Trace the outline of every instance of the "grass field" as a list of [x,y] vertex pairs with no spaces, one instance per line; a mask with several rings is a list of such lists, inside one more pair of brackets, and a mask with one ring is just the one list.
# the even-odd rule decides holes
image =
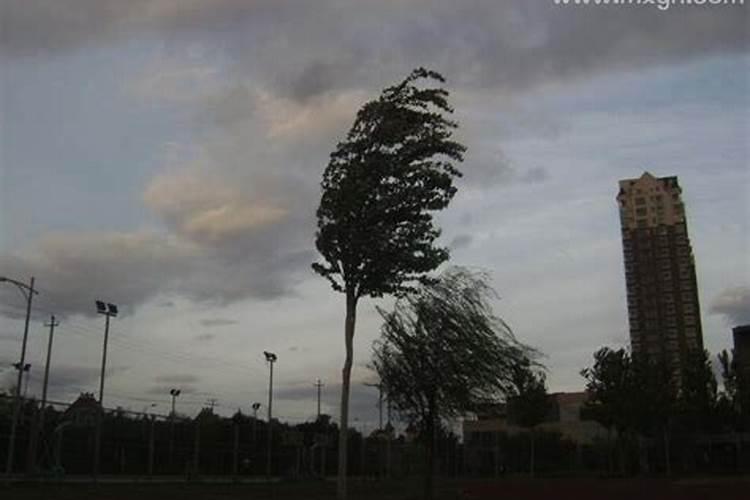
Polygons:
[[[644,479],[537,479],[469,480],[445,482],[438,484],[437,498],[441,500],[473,499],[536,500],[561,499],[594,500],[693,500],[713,499],[729,500],[750,498],[750,478],[713,478],[675,481]],[[0,487],[0,498],[7,500],[230,500],[238,499],[311,500],[335,498],[335,484],[331,482],[298,482],[269,485],[180,483],[176,484],[50,484],[18,484]],[[349,497],[353,500],[363,499],[404,500],[421,498],[420,482],[416,481],[407,482],[351,481]]]

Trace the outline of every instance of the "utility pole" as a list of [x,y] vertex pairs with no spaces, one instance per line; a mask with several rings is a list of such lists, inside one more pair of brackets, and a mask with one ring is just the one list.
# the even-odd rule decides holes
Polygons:
[[118,306],[98,300],[95,302],[98,313],[104,315],[106,319],[105,324],[105,331],[102,355],[102,361],[100,377],[99,398],[99,404],[100,406],[97,421],[95,437],[94,464],[93,476],[95,481],[97,480],[99,471],[101,443],[101,435],[103,415],[104,411],[103,396],[105,373],[106,367],[108,338],[110,321],[110,317],[116,317],[118,313]]
[[14,363],[13,365],[16,370],[18,370],[20,374],[22,372],[26,374],[23,378],[23,383],[24,387],[22,400],[25,400],[27,398],[28,386],[30,374],[31,364],[29,363],[24,364],[18,363]]
[[[15,391],[13,414],[11,424],[11,429],[8,444],[5,473],[7,477],[12,473],[15,448],[15,439],[17,430],[17,426],[21,405],[20,397],[21,397],[22,372],[19,369]],[[33,295],[38,293],[34,288],[35,279],[32,275],[29,286],[20,282],[10,278],[0,276],[0,282],[7,282],[12,284],[19,288],[24,295],[27,301],[25,323],[22,344],[21,357],[19,363],[20,367],[25,365],[25,359],[32,302]]]
[[51,359],[51,354],[54,332],[55,327],[60,324],[52,314],[50,322],[44,325],[50,328],[49,329],[48,343],[44,376],[43,383],[42,399],[41,403],[42,411],[42,423],[43,421],[44,411],[46,403],[49,377],[49,371]]
[[272,469],[272,406],[273,384],[273,365],[277,360],[277,355],[270,352],[264,351],[264,353],[266,360],[269,364],[269,390],[268,413],[267,449],[267,468],[266,466],[267,479],[270,481]]
[[39,439],[40,434],[44,432],[44,425],[47,394],[52,346],[55,326],[59,326],[59,322],[55,320],[55,315],[51,315],[50,323],[45,323],[44,326],[49,327],[49,331],[47,351],[40,408],[40,412],[35,415],[33,428],[31,437],[29,441],[29,448],[28,471],[33,472],[36,466],[36,458]]
[[321,414],[321,389],[324,385],[320,380],[319,378],[314,386],[317,388],[317,418],[319,421]]

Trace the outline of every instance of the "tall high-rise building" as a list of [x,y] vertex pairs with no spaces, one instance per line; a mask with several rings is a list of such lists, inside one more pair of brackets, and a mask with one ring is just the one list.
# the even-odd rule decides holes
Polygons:
[[688,233],[684,206],[677,177],[656,177],[646,172],[639,178],[619,181],[619,192],[617,196],[620,212],[625,269],[631,349],[635,357],[644,355],[651,359],[668,365],[674,375],[679,378],[682,365],[689,351],[703,348],[702,330],[694,259]]

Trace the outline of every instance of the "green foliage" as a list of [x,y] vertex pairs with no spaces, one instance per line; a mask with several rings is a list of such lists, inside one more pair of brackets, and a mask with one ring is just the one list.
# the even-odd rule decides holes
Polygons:
[[581,375],[586,379],[586,388],[589,398],[583,410],[586,416],[598,422],[607,428],[614,428],[620,431],[630,426],[630,418],[632,402],[632,368],[629,353],[624,349],[614,350],[604,347],[594,353],[594,365],[581,371]]
[[533,366],[530,360],[525,360],[514,368],[512,377],[513,387],[512,397],[509,401],[509,414],[514,424],[531,429],[544,421],[550,409],[550,403],[547,390],[545,374]]
[[475,410],[487,404],[498,402],[502,397],[512,393],[514,370],[528,359],[531,350],[518,342],[507,325],[492,312],[490,299],[495,296],[484,275],[453,266],[435,280],[422,285],[414,292],[397,301],[392,312],[379,310],[384,320],[380,339],[374,343],[373,364],[395,409],[412,422],[428,425],[438,417],[449,418]]
[[438,73],[420,68],[413,71],[403,82],[384,90],[378,99],[367,103],[361,108],[345,140],[338,144],[323,175],[321,201],[317,211],[318,225],[315,245],[326,262],[313,264],[314,270],[329,280],[336,291],[349,293],[354,297],[402,294],[410,289],[409,283],[419,279],[448,259],[448,249],[433,245],[440,232],[434,225],[432,212],[445,208],[457,191],[452,181],[461,175],[453,163],[463,161],[464,146],[450,139],[457,124],[445,117],[453,112],[447,101],[448,92],[440,87],[421,88],[416,85],[422,80],[445,81]]
[[682,373],[682,383],[679,393],[679,410],[684,424],[691,430],[704,430],[711,429],[715,423],[716,411],[718,398],[717,383],[711,364],[710,357],[707,351],[701,350],[696,350],[688,353],[683,364]]

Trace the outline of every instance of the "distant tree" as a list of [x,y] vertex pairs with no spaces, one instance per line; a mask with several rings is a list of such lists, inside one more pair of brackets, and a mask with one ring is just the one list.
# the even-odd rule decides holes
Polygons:
[[718,385],[713,370],[708,352],[704,350],[693,350],[688,352],[682,367],[681,386],[678,395],[678,403],[680,415],[683,425],[691,432],[695,432],[713,430],[716,423],[716,412],[718,397]]
[[[625,467],[622,452],[623,441],[627,433],[634,427],[635,417],[634,413],[633,380],[633,369],[629,353],[624,349],[613,350],[605,346],[594,353],[594,365],[581,371],[581,375],[586,379],[586,390],[589,398],[583,408],[584,416],[600,423],[611,433],[612,430],[616,431],[621,470]],[[612,463],[610,446],[610,470]]]
[[368,102],[360,109],[348,134],[331,155],[322,180],[322,197],[317,212],[318,226],[316,246],[325,262],[312,264],[315,271],[329,280],[334,290],[343,293],[346,299],[345,337],[346,357],[342,373],[342,383],[339,452],[338,499],[346,499],[347,438],[350,383],[357,304],[359,299],[366,296],[401,295],[415,283],[448,259],[448,250],[434,244],[441,231],[433,224],[433,212],[446,208],[456,191],[452,181],[461,174],[453,165],[463,160],[464,146],[450,139],[457,124],[445,117],[453,112],[448,103],[448,92],[441,87],[417,87],[422,80],[445,81],[440,74],[420,68],[414,70],[404,81],[383,91],[378,99]]
[[[629,406],[634,413],[634,423],[635,429],[641,436],[650,436],[656,439],[660,437],[663,445],[666,474],[671,474],[670,436],[671,424],[675,414],[677,399],[677,390],[674,378],[666,362],[660,361],[643,356],[632,358],[632,377],[631,390],[628,396],[633,403]],[[640,457],[648,456],[644,449]]]
[[493,313],[490,300],[495,296],[484,275],[459,268],[450,268],[434,281],[424,284],[415,291],[398,300],[390,313],[379,309],[384,320],[380,339],[374,343],[373,365],[394,408],[409,422],[416,427],[424,438],[426,455],[425,498],[431,498],[435,457],[434,438],[440,419],[449,419],[497,402],[512,393],[514,368],[527,360],[531,350],[517,341],[508,326]]
[[717,357],[721,371],[722,383],[722,389],[717,400],[718,412],[724,426],[734,431],[742,431],[747,430],[750,411],[750,389],[744,381],[738,368],[734,350],[730,351],[723,350]]
[[512,377],[513,387],[512,396],[509,400],[509,412],[512,422],[528,430],[530,441],[530,457],[529,470],[532,478],[535,474],[535,435],[536,427],[544,421],[549,412],[551,407],[546,385],[546,377],[544,373],[532,364],[530,360],[526,359],[514,368]]

